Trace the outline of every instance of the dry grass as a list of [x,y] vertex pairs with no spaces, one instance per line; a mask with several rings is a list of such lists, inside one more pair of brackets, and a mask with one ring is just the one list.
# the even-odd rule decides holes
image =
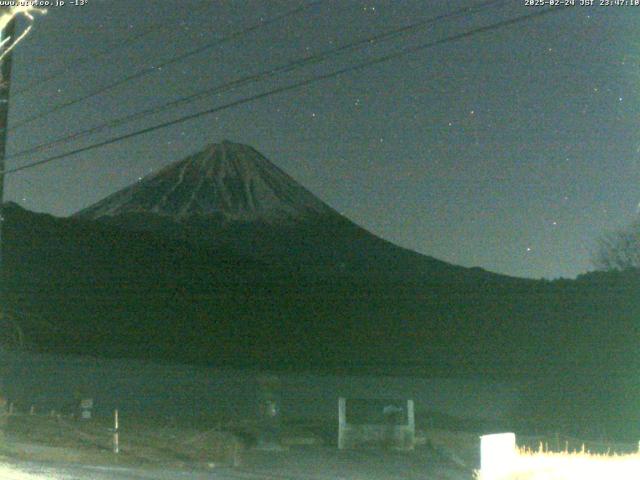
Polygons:
[[[629,453],[636,449],[633,445],[623,444],[591,442],[588,446],[595,449],[601,453],[592,453],[575,438],[550,436],[536,442],[532,437],[524,442],[530,445],[539,445],[536,449],[525,447],[520,448],[514,462],[510,465],[505,465],[505,475],[482,475],[478,472],[476,476],[477,480],[600,480],[604,479],[619,480],[640,480],[640,453]],[[437,429],[426,429],[423,434],[428,444],[457,464],[473,469],[480,465],[480,447],[479,434],[470,432],[455,432]],[[562,452],[549,452],[547,446],[558,444],[567,449]],[[627,453],[625,454],[607,453],[607,450]],[[573,452],[570,448],[578,449]]]
[[14,457],[48,461],[67,461],[85,463],[142,465],[146,464],[178,466],[200,464],[208,466],[221,465],[238,465],[241,461],[244,445],[238,436],[215,425],[206,425],[185,427],[163,425],[159,422],[133,422],[128,418],[120,430],[120,454],[113,454],[113,435],[108,422],[99,420],[83,421],[61,418],[23,415],[11,417],[6,429],[5,440],[0,447],[0,452]]
[[484,473],[477,473],[477,480],[599,480],[603,479],[622,480],[637,480],[640,476],[640,453],[621,455],[592,454],[586,451],[574,452],[552,452],[544,451],[541,447],[537,452],[524,448],[519,450],[511,465],[504,465],[503,473],[490,474]]

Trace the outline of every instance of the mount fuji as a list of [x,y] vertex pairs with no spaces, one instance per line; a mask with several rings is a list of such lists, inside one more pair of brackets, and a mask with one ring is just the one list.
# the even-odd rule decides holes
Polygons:
[[77,213],[78,218],[100,219],[152,214],[181,224],[205,217],[211,222],[221,225],[237,223],[261,223],[269,225],[279,225],[308,220],[335,214],[332,210],[258,152],[249,146],[224,141],[219,144],[212,144],[200,152],[185,158]]
[[496,276],[478,269],[465,269],[401,248],[372,234],[341,215],[316,197],[252,147],[227,141],[223,141],[168,166],[78,212],[73,218],[83,221],[96,221],[132,231],[146,231],[195,243],[224,248],[274,265],[321,269],[366,270],[413,276],[417,266],[433,275],[439,273],[470,276]]

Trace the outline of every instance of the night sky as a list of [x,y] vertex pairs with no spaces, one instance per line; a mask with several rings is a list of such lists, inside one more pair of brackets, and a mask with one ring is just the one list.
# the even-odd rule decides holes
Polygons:
[[[640,28],[640,7],[571,7],[523,23],[444,44],[287,93],[277,95],[6,177],[6,197],[31,210],[67,216],[167,164],[224,139],[252,145],[329,205],[372,232],[399,245],[454,263],[523,277],[572,277],[587,270],[597,237],[630,222],[637,213],[640,196]],[[32,33],[18,48],[14,56],[10,125],[128,75],[305,4],[302,0],[135,0],[89,0],[87,5],[56,7],[37,19]],[[328,0],[314,7],[83,102],[10,131],[8,155],[40,143],[313,53],[480,2],[407,0],[383,1]],[[481,13],[444,21],[389,42],[370,44],[366,49],[156,115],[39,154],[7,160],[11,168],[115,136],[405,48],[543,9],[519,0],[488,8]],[[123,40],[155,27],[154,32],[122,49]],[[66,73],[43,82],[38,81],[63,67]],[[98,55],[113,46],[118,48],[112,54]]]

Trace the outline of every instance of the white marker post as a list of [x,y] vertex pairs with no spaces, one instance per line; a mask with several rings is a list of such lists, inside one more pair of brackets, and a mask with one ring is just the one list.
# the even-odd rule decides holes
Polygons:
[[119,419],[118,410],[116,409],[114,413],[113,447],[113,452],[116,454],[120,453],[119,452]]
[[516,443],[516,438],[514,433],[503,433],[499,434],[485,435],[480,437],[481,441],[481,479],[488,480],[502,478],[510,472],[515,466],[517,456]]

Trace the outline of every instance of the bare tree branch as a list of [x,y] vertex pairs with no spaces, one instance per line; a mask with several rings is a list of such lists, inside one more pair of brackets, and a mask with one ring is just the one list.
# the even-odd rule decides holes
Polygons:
[[617,231],[604,236],[599,240],[592,262],[596,269],[608,271],[615,270],[640,269],[640,218],[626,228]]

